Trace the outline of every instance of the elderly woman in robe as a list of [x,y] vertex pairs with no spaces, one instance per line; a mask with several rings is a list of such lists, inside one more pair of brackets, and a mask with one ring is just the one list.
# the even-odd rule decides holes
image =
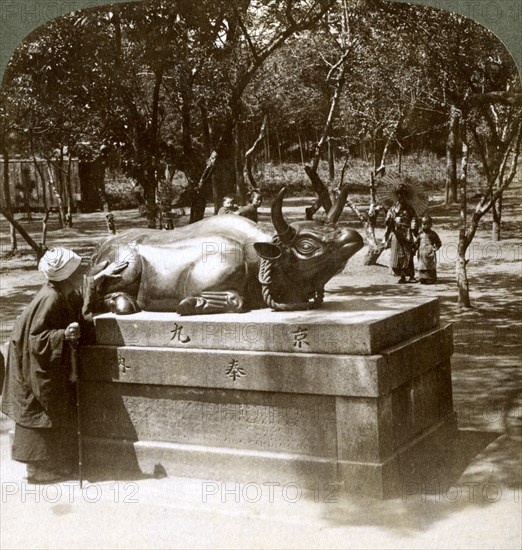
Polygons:
[[117,278],[128,263],[122,262],[101,265],[95,277],[86,277],[83,283],[83,296],[80,292],[83,277],[80,257],[72,250],[56,247],[47,251],[39,263],[39,269],[48,280],[18,318],[9,343],[3,392],[2,411],[16,422],[12,453],[12,459],[26,463],[28,480],[37,483],[51,482],[71,472],[75,458],[75,410],[73,396],[73,386],[70,380],[70,348],[67,344],[67,340],[86,339],[92,331],[92,313],[98,287],[105,278]]

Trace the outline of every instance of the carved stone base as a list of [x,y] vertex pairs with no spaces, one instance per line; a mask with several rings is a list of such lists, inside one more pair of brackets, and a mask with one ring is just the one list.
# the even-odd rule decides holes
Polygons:
[[[329,310],[284,314],[263,310],[243,315],[226,315],[185,318],[172,314],[139,314],[122,317],[104,315],[97,318],[98,345],[82,348],[82,423],[86,464],[123,471],[135,469],[150,475],[160,465],[170,475],[239,482],[309,484],[335,482],[354,492],[385,498],[399,493],[401,485],[426,472],[435,449],[446,449],[456,431],[452,402],[450,358],[453,350],[451,327],[439,328],[437,300],[413,301],[394,308],[386,301],[373,300],[365,311],[357,308],[361,301],[330,303]],[[251,324],[257,318],[257,339],[240,337],[245,325],[233,326],[242,319]],[[221,346],[213,350],[218,337]]]

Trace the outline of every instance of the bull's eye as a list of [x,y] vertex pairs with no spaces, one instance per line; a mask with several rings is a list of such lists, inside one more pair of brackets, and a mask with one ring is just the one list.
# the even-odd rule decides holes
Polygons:
[[298,252],[304,255],[308,255],[312,254],[317,251],[320,247],[316,242],[310,239],[302,239],[295,245]]

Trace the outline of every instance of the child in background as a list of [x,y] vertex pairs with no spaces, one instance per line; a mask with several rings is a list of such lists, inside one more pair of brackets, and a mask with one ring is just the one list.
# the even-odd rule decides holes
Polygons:
[[433,224],[433,220],[430,216],[426,215],[422,218],[421,225],[421,229],[416,239],[417,255],[417,279],[422,284],[432,284],[437,282],[436,260],[436,253],[441,247],[441,241],[437,233],[431,229]]
[[230,196],[225,196],[222,201],[222,205],[218,212],[218,215],[229,214],[233,214],[237,213],[238,208],[234,201],[234,198]]

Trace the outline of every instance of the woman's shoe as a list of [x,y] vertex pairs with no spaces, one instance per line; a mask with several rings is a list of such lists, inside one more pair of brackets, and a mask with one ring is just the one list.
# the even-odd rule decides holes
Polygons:
[[52,483],[59,480],[61,476],[54,471],[44,467],[28,464],[26,470],[27,468],[27,474],[26,478],[29,483],[38,484]]

